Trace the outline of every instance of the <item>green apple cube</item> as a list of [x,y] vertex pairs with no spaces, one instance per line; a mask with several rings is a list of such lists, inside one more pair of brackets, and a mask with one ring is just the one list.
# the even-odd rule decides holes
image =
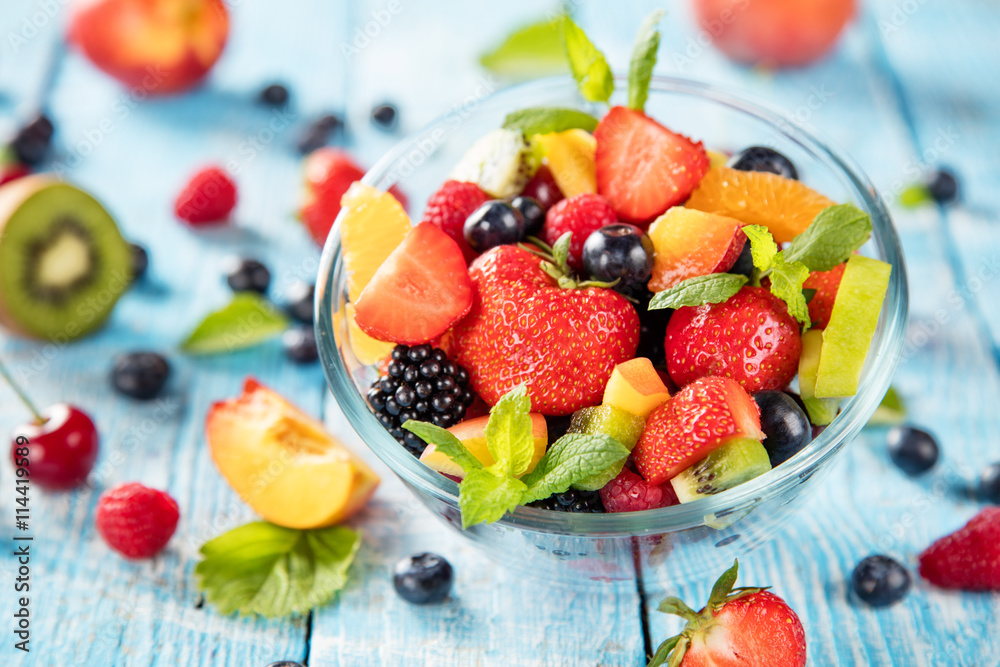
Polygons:
[[[612,405],[600,405],[602,406],[584,408],[574,413],[567,433],[579,433],[591,435],[608,435],[630,450],[634,448],[645,426],[645,418]],[[624,459],[622,462],[575,484],[575,488],[588,491],[599,490],[619,474],[624,464]]]
[[830,424],[838,413],[840,400],[836,398],[817,398],[815,394],[823,336],[822,330],[812,329],[802,334],[802,350],[799,363],[799,372],[798,379],[800,396],[806,408],[810,420],[814,425],[821,426]]
[[818,398],[828,398],[852,396],[857,392],[858,383],[877,323],[886,292],[892,267],[885,262],[854,254],[848,261],[839,286],[828,325],[824,331],[814,395]]

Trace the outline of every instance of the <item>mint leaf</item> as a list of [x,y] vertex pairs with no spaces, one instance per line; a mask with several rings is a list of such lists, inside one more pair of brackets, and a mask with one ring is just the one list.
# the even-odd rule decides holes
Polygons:
[[328,602],[347,582],[349,568],[361,543],[360,533],[341,526],[312,530],[295,530],[260,521],[250,523],[232,530],[204,544],[200,551],[204,558],[195,568],[200,587],[209,602],[225,615],[238,611],[242,614],[256,613],[269,618],[305,613]]
[[572,72],[582,96],[589,101],[608,101],[614,89],[613,76],[604,56],[591,42],[584,32],[568,15],[563,18],[566,49]]
[[785,262],[780,253],[775,258],[779,261],[773,268],[769,276],[771,293],[786,303],[790,314],[803,325],[804,330],[808,330],[811,322],[809,315],[808,306],[803,291],[803,283],[809,276],[809,269],[800,262]]
[[643,22],[639,30],[630,61],[628,87],[629,108],[639,111],[643,111],[648,95],[649,84],[656,61],[657,53],[660,43],[660,32],[656,29],[666,12],[658,9],[652,12]]
[[492,409],[485,430],[486,444],[498,467],[508,476],[517,477],[525,473],[530,464],[534,454],[534,446],[530,416],[531,402],[527,394],[526,386],[522,384],[503,396]]
[[536,134],[544,134],[578,128],[591,132],[595,129],[599,121],[591,115],[574,109],[551,107],[534,107],[513,112],[507,115],[503,124],[504,129],[520,130],[526,137]]
[[520,503],[527,488],[523,481],[504,475],[498,464],[489,468],[476,469],[468,472],[459,489],[459,506],[461,511],[463,528],[481,523],[491,523],[499,520],[508,512],[514,510]]
[[436,448],[447,456],[467,473],[471,470],[482,468],[482,464],[455,435],[445,429],[430,423],[413,420],[408,420],[400,426],[405,429],[415,434],[429,444],[434,444]]
[[648,309],[653,310],[670,308],[674,309],[685,306],[698,306],[709,303],[720,303],[727,300],[738,292],[749,280],[742,275],[723,273],[718,273],[690,278],[668,289],[655,294],[649,304]]
[[778,250],[777,245],[768,229],[762,226],[756,225],[747,225],[742,228],[751,245],[751,251],[754,267],[761,272],[769,270],[773,266]]
[[259,295],[251,293],[237,293],[229,305],[208,315],[195,329],[181,345],[183,351],[194,354],[207,354],[232,351],[250,347],[281,334],[288,327],[288,320],[268,301]]
[[480,64],[495,73],[514,78],[527,78],[563,72],[567,70],[567,62],[563,39],[564,28],[563,20],[561,16],[549,20],[538,22],[519,29],[512,33],[495,49],[481,56]]
[[606,435],[567,434],[552,444],[534,470],[523,478],[523,483],[527,485],[527,490],[521,502],[525,504],[564,492],[573,484],[603,471],[628,457],[630,451],[616,440]]
[[870,216],[851,204],[841,204],[827,207],[820,212],[806,230],[794,238],[785,252],[785,262],[801,262],[811,271],[827,271],[844,262],[869,239],[872,229]]

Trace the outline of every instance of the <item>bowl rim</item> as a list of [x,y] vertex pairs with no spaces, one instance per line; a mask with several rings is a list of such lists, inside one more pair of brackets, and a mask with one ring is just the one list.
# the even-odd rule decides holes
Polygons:
[[[872,217],[872,239],[882,259],[892,265],[888,290],[857,394],[846,401],[835,420],[794,457],[761,476],[719,494],[683,504],[638,512],[594,514],[563,513],[522,506],[490,526],[497,528],[586,537],[624,537],[705,527],[707,517],[736,513],[776,497],[799,484],[832,461],[836,454],[859,433],[880,403],[901,357],[908,307],[906,272],[900,242],[888,211],[867,176],[846,153],[819,140],[790,116],[745,93],[734,94],[714,85],[679,77],[653,76],[649,94],[678,94],[705,99],[761,121],[845,177],[853,196]],[[399,445],[377,421],[352,379],[337,348],[331,301],[336,291],[330,288],[343,268],[339,263],[341,213],[335,222],[321,255],[315,303],[315,325],[322,366],[330,389],[353,429],[376,455],[415,492],[427,494],[452,505],[458,505],[458,484],[430,469]],[[479,102],[480,108],[495,105],[506,111],[532,106],[531,99],[565,89],[568,96],[576,91],[575,81],[569,76],[554,76],[516,84],[492,93]],[[393,166],[422,139],[436,137],[451,120],[445,113],[417,132],[400,141],[367,172],[361,182],[384,190],[394,183]],[[628,78],[616,75],[616,85]]]

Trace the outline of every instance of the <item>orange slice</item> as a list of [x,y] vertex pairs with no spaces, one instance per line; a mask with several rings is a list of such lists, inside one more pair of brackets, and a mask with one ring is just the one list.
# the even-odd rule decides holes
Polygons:
[[340,224],[343,257],[348,286],[348,301],[356,302],[362,291],[385,260],[400,243],[411,228],[411,222],[405,211],[396,198],[375,188],[358,182],[351,185],[342,198],[342,206],[346,213]]
[[547,161],[552,175],[566,199],[581,193],[597,193],[595,160],[596,140],[593,135],[582,129],[572,129],[559,132],[532,136],[532,142],[540,145]]

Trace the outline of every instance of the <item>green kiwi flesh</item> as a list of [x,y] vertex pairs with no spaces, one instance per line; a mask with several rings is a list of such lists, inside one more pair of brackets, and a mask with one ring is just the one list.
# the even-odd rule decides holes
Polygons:
[[[634,448],[645,426],[645,418],[635,415],[613,405],[603,405],[584,408],[574,413],[567,433],[580,433],[592,435],[608,435],[630,450]],[[619,474],[624,464],[622,461],[573,485],[577,489],[590,491],[599,490]]]
[[750,480],[770,470],[771,466],[767,452],[761,442],[750,438],[734,438],[670,480],[678,499],[683,503],[719,493]]

